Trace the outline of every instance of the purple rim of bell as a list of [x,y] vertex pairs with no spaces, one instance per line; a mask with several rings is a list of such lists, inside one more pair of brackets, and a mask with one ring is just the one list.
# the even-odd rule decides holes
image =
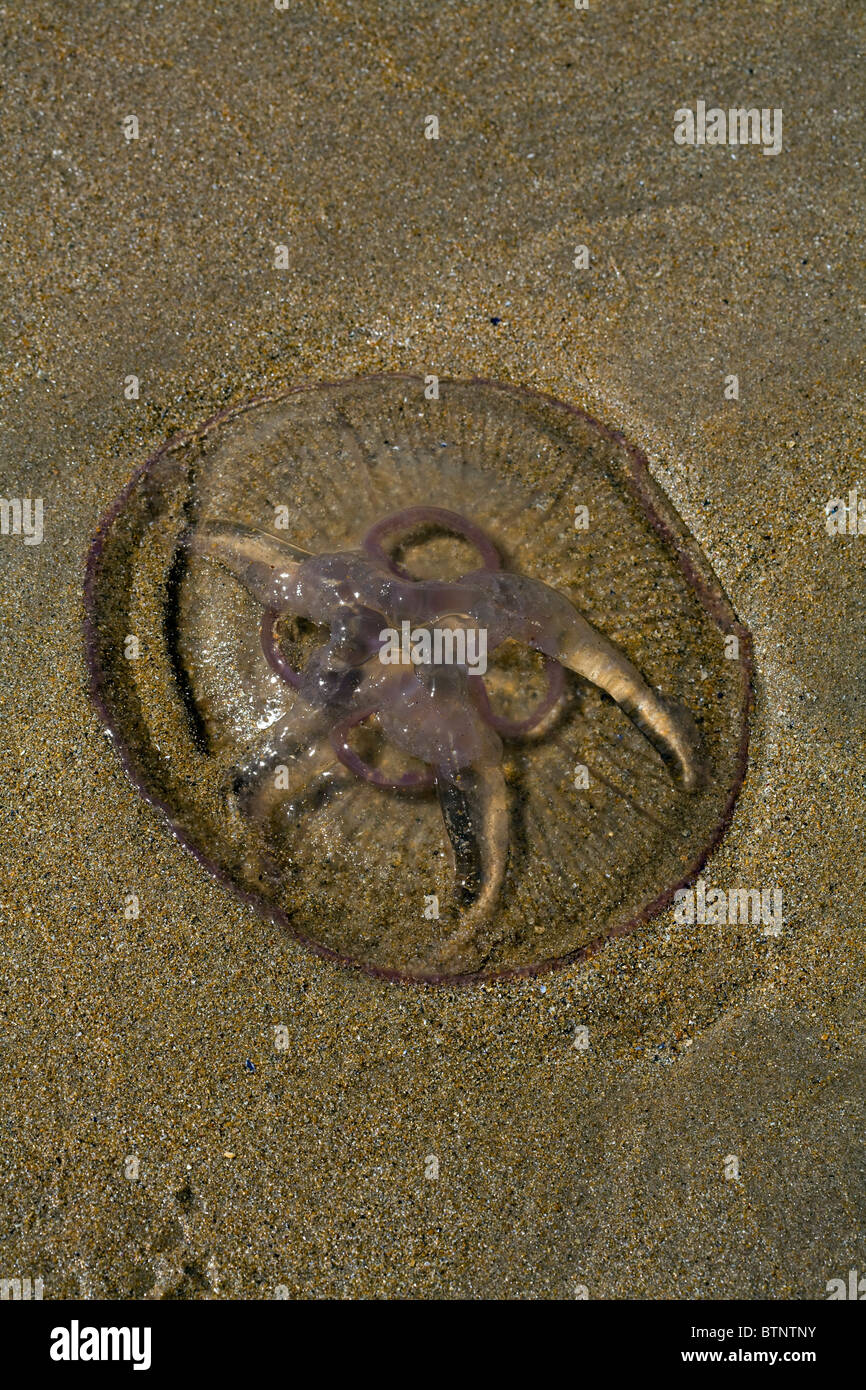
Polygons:
[[126,775],[144,799],[164,816],[175,839],[238,900],[277,926],[317,956],[389,982],[421,988],[470,986],[534,977],[590,959],[612,940],[629,934],[670,906],[676,892],[693,884],[729,826],[748,766],[752,701],[753,645],[750,631],[738,618],[716,577],[711,585],[694,553],[699,547],[682,522],[672,525],[656,510],[654,494],[661,490],[652,477],[646,455],[617,430],[605,425],[581,408],[562,401],[548,393],[478,377],[461,380],[440,378],[440,385],[480,386],[528,401],[538,401],[585,422],[609,442],[623,450],[629,466],[624,481],[650,525],[672,550],[682,574],[720,631],[738,637],[743,690],[739,711],[740,733],[733,778],[723,809],[708,840],[683,875],[631,918],[611,925],[602,935],[564,955],[507,969],[448,975],[415,976],[343,955],[297,930],[290,915],[239,884],[191,840],[188,834],[173,820],[170,807],[144,784],[104,693],[104,674],[100,665],[95,600],[106,536],[139,482],[168,453],[205,436],[230,419],[263,405],[275,404],[302,392],[352,388],[367,384],[405,382],[423,388],[423,378],[411,373],[381,373],[360,377],[318,381],[255,397],[215,414],[196,429],[175,434],[133,471],[131,478],[100,519],[86,558],[84,585],[84,648],[92,703],[112,737]]

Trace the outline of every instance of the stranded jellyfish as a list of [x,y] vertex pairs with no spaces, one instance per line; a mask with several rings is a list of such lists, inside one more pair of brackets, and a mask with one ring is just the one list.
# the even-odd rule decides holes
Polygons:
[[550,399],[491,383],[441,382],[439,400],[429,401],[418,378],[384,377],[301,389],[248,403],[167,444],[139,469],[101,523],[89,557],[86,585],[87,648],[94,699],[132,778],[202,864],[262,913],[317,950],[384,976],[440,982],[489,978],[579,958],[659,912],[699,869],[724,829],[745,769],[750,641],[703,556],[635,450],[585,415]]

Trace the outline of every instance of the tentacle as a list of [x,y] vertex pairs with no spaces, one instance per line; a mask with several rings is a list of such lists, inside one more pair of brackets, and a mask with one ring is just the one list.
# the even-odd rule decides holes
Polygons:
[[516,574],[479,571],[463,581],[477,589],[472,609],[475,620],[492,628],[494,641],[509,635],[525,642],[595,684],[611,696],[657,750],[670,769],[675,782],[685,791],[697,791],[704,783],[708,772],[700,734],[689,712],[648,685],[641,674],[615,644],[595,629],[564,595],[537,580]]
[[576,610],[572,609],[573,617],[567,628],[548,647],[539,645],[541,649],[609,694],[656,749],[669,768],[675,783],[687,792],[694,792],[704,785],[707,777],[707,766],[700,733],[689,711],[651,687],[639,671],[617,647],[588,623]]
[[227,789],[234,797],[241,813],[265,825],[280,805],[306,795],[323,776],[331,775],[340,765],[330,741],[328,723],[319,711],[293,709],[287,716],[271,727],[246,751],[242,765],[233,769]]
[[487,762],[450,771],[438,771],[437,791],[444,822],[453,853],[457,898],[461,910],[458,926],[436,953],[432,953],[425,963],[425,970],[453,970],[490,918],[499,896],[506,871],[509,840],[509,811],[505,779],[500,763]]
[[268,533],[246,526],[215,522],[201,525],[192,530],[186,543],[192,553],[219,564],[236,576],[248,591],[268,610],[281,611],[290,608],[299,565],[308,558],[309,553]]

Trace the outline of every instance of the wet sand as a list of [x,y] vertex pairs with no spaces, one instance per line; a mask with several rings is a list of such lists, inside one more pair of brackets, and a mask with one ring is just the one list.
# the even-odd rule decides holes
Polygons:
[[[1,535],[3,770],[1,1276],[43,1277],[47,1297],[358,1297],[823,1298],[827,1280],[864,1268],[863,836],[866,536],[827,535],[824,504],[866,484],[863,408],[862,7],[849,3],[802,7],[663,5],[376,5],[306,7],[26,5],[6,18],[3,254],[2,495],[45,499],[43,543]],[[125,780],[88,698],[81,640],[83,559],[97,520],[132,472],[168,436],[252,395],[305,381],[391,370],[507,380],[579,405],[638,444],[755,637],[755,710],[749,771],[731,828],[704,874],[713,888],[782,889],[785,925],[777,938],[750,924],[679,927],[669,911],[585,963],[542,978],[453,991],[391,986],[318,959],[285,938],[207,878]],[[674,111],[697,103],[783,109],[783,150],[675,145]],[[127,141],[120,122],[137,114],[140,138]],[[124,919],[126,895],[138,895],[140,917]]]

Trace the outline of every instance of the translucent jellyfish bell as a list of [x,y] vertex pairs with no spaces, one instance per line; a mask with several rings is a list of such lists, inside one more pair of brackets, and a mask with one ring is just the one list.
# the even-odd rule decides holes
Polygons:
[[[303,389],[241,407],[170,443],[138,471],[103,521],[90,552],[86,585],[87,645],[94,697],[134,781],[203,864],[261,912],[319,951],[385,976],[432,981],[481,979],[577,958],[653,916],[700,867],[723,832],[745,770],[751,644],[708,564],[636,451],[585,415],[555,401],[492,383],[440,382],[440,399],[428,402],[419,378],[385,377]],[[385,660],[383,633],[408,631],[431,659]],[[484,632],[485,673],[459,659]],[[140,659],[125,656],[129,634],[139,637]]]

